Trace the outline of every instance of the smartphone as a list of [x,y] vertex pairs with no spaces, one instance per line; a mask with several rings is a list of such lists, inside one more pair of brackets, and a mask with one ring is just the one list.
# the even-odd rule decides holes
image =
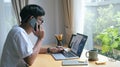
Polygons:
[[31,22],[29,22],[33,29],[36,31],[36,25],[37,21],[34,17],[29,21]]

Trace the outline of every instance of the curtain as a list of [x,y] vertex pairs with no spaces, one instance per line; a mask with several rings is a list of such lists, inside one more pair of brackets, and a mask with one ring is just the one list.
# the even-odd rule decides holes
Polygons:
[[84,23],[84,14],[85,10],[84,12],[85,9],[84,4],[84,0],[62,0],[63,4],[64,11],[65,21],[65,29],[66,43],[68,44],[70,40],[71,35],[74,33],[79,33],[88,35],[89,37],[86,44],[85,48],[88,49],[92,49],[93,48],[92,37],[92,36],[89,31],[88,33],[88,30],[85,30],[86,26]]
[[70,40],[70,38],[73,32],[73,10],[72,12],[73,8],[72,1],[74,0],[62,0],[63,4],[64,13],[65,19],[65,29],[66,43],[68,44]]
[[11,0],[12,2],[12,3],[16,17],[19,24],[20,24],[21,20],[20,15],[19,15],[21,10],[24,6],[28,4],[28,0]]

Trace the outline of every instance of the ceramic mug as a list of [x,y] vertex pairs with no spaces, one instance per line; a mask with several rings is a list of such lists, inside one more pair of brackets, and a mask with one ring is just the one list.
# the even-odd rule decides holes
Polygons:
[[94,61],[98,60],[98,51],[96,50],[91,50],[86,52],[86,57],[87,57],[89,61]]

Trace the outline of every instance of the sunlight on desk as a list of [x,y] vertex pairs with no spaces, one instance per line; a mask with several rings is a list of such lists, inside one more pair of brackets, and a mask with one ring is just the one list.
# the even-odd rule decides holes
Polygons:
[[[51,55],[47,54],[39,54],[35,61],[33,65],[29,67],[70,67],[68,66],[62,66],[62,61],[55,61],[53,57]],[[79,66],[69,66],[72,67],[81,67]],[[89,67],[87,66],[80,66],[83,67]]]
[[[49,54],[39,54],[34,62],[32,66],[29,67],[120,67],[120,61],[113,62],[108,60],[108,58],[102,55],[98,55],[99,60],[103,60],[106,61],[106,64],[101,65],[97,65],[96,66],[95,61],[89,61],[88,66],[62,66],[62,61],[55,61],[53,57]],[[85,57],[85,53],[83,50],[82,57],[81,55],[80,59],[76,59],[78,60],[83,59],[88,59]]]

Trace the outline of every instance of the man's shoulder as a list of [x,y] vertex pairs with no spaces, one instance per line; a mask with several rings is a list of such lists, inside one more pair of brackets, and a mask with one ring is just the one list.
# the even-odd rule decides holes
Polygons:
[[24,29],[19,26],[12,26],[14,27],[10,30],[13,32],[17,32],[15,33],[20,32],[25,32]]
[[19,34],[25,32],[24,29],[20,28],[22,27],[17,26],[13,26],[9,33],[9,35],[14,35],[14,36]]

